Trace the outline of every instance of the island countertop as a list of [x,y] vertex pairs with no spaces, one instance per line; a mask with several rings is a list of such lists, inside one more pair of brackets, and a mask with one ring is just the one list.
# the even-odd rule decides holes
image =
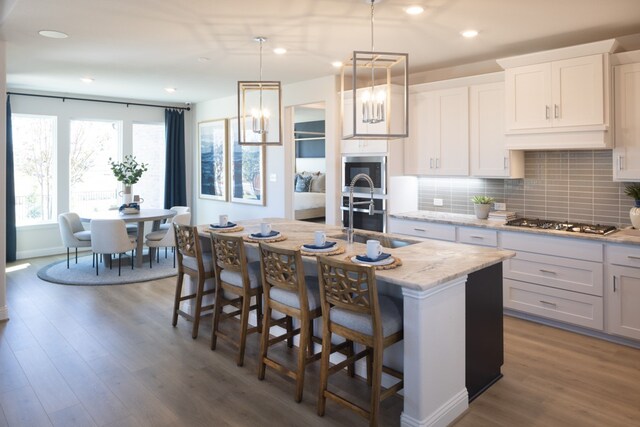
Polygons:
[[[356,230],[357,234],[365,235],[383,241],[391,239],[416,241],[416,243],[397,248],[383,248],[383,250],[402,260],[402,266],[393,269],[376,271],[376,276],[388,283],[416,290],[426,290],[513,257],[515,253],[511,251],[412,237],[360,230]],[[228,234],[233,235],[243,235],[259,232],[261,222],[270,222],[274,230],[281,232],[288,239],[272,244],[294,250],[306,243],[313,243],[315,230],[324,230],[329,241],[337,241],[339,246],[345,246],[346,252],[335,256],[341,259],[365,253],[366,244],[355,242],[349,246],[344,240],[331,238],[342,233],[342,227],[277,218],[266,218],[266,219],[238,221],[238,224],[243,226],[244,230]],[[216,231],[207,225],[200,225],[198,231],[206,237],[209,231]],[[315,263],[315,257],[302,256],[305,261]],[[257,247],[257,243],[245,243],[250,247]]]

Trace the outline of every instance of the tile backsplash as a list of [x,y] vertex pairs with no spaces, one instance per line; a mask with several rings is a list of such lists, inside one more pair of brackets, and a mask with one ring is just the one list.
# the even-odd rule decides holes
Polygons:
[[[506,202],[507,210],[517,212],[519,216],[557,220],[616,225],[620,227],[630,225],[629,211],[633,204],[633,200],[624,194],[625,183],[612,181],[612,151],[534,151],[525,153],[525,179],[446,178],[420,177],[418,181],[418,209],[425,210],[469,214],[473,214],[474,210],[470,198],[475,195],[486,195],[495,198],[497,202]],[[433,206],[433,198],[443,199],[444,206]]]

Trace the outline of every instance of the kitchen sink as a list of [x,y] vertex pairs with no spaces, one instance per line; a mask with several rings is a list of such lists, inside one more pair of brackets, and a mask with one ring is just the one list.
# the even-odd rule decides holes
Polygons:
[[[366,243],[367,240],[375,239],[380,241],[381,246],[388,248],[398,248],[411,245],[413,244],[420,243],[420,241],[408,239],[404,239],[393,237],[389,237],[384,235],[380,236],[376,236],[364,234],[354,233],[353,236],[353,241],[360,243]],[[328,236],[326,237],[330,239],[347,240],[347,236],[345,232],[337,235]]]

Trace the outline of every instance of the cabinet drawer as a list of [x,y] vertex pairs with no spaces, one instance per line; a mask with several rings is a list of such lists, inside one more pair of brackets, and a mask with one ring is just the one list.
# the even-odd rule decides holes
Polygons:
[[599,297],[532,284],[508,279],[504,279],[504,307],[568,323],[599,330],[603,330],[603,299]]
[[486,246],[497,247],[497,231],[487,229],[471,227],[459,227],[458,232],[458,238],[460,243],[474,244],[479,245]]
[[580,292],[598,296],[603,296],[603,267],[601,263],[556,257],[519,251],[514,258],[509,259],[504,262],[504,277],[516,280],[529,282],[561,289]]
[[566,237],[558,237],[542,236],[530,233],[520,232],[521,233],[507,232],[501,232],[502,247],[506,249],[531,252],[556,256],[561,257],[566,257],[597,262],[603,262],[603,244],[596,242]]
[[456,241],[456,227],[452,225],[431,223],[422,221],[406,220],[400,220],[390,217],[388,225],[389,232],[402,234],[426,238],[450,241]]
[[632,267],[636,267],[640,268],[640,247],[628,245],[620,245],[606,244],[606,254],[608,263],[613,264]]

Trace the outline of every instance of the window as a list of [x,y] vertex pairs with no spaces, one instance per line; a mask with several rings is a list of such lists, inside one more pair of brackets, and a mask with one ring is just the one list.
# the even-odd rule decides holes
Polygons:
[[27,225],[57,221],[55,205],[56,197],[56,143],[57,121],[56,117],[46,116],[12,114],[12,124],[14,155],[14,167],[16,202],[16,225]]
[[70,200],[70,210],[75,212],[84,211],[105,210],[119,205],[118,193],[121,189],[112,173],[108,162],[109,158],[118,159],[121,135],[121,122],[115,121],[70,120],[69,174]]
[[148,164],[148,169],[142,176],[139,182],[133,186],[133,191],[134,195],[139,195],[144,201],[143,207],[150,208],[164,208],[165,168],[166,148],[165,127],[163,123],[134,123],[132,132],[133,150],[133,154],[138,162]]

